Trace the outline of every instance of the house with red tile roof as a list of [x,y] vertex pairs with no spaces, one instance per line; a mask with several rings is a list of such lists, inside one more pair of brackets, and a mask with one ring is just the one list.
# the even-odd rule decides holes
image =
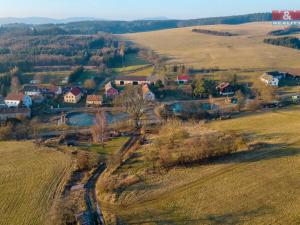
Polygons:
[[73,87],[69,92],[64,95],[64,101],[67,103],[71,103],[75,104],[79,102],[81,99],[83,95],[80,89],[81,88],[75,87]]
[[102,105],[103,99],[104,98],[100,95],[88,95],[86,99],[86,105],[89,106],[98,106]]
[[29,108],[32,106],[32,101],[31,97],[22,93],[10,93],[5,99],[5,104],[10,108],[15,108],[19,107],[23,105]]
[[189,76],[184,74],[185,75],[178,75],[176,81],[179,85],[187,84],[189,82],[190,78]]

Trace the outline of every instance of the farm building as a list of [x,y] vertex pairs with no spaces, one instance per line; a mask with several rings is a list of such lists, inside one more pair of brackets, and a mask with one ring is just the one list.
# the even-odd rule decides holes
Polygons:
[[115,84],[118,86],[132,85],[136,85],[151,84],[151,81],[148,80],[146,76],[117,76],[115,80]]
[[32,101],[31,97],[22,93],[11,93],[13,94],[9,94],[5,99],[5,103],[9,108],[14,107],[18,107],[22,106],[22,104],[28,108],[30,108],[32,105]]
[[88,95],[86,99],[86,105],[91,106],[101,106],[103,101],[103,97],[100,95]]
[[80,89],[81,88],[76,87],[72,87],[74,88],[70,88],[72,89],[64,95],[64,101],[67,103],[71,103],[75,104],[79,102],[81,99],[83,94],[82,93]]

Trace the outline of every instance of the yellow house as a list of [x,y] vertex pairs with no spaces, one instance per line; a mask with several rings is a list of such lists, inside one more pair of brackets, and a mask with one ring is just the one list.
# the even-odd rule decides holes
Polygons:
[[67,103],[71,103],[75,104],[79,102],[81,99],[82,95],[81,90],[77,87],[73,88],[68,92],[68,93],[64,95],[64,101]]

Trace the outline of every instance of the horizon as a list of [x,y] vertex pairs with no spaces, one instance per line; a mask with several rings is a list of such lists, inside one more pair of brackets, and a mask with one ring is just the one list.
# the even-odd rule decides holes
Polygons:
[[[165,17],[169,19],[181,20],[188,19],[227,16],[269,12],[273,10],[295,10],[300,9],[300,3],[298,0],[278,1],[279,0],[261,2],[254,0],[250,2],[231,0],[227,0],[225,4],[223,0],[217,0],[210,2],[195,0],[177,1],[165,0],[163,3],[158,0],[149,1],[141,3],[139,0],[125,0],[121,2],[114,0],[108,2],[99,0],[66,0],[62,1],[56,0],[49,1],[43,0],[29,0],[25,2],[21,0],[12,0],[8,2],[4,0],[0,0],[1,7],[0,12],[1,18],[36,18],[40,17],[59,20],[63,19],[83,17],[110,20],[123,20],[128,21],[148,18]],[[216,9],[215,5],[223,5]]]

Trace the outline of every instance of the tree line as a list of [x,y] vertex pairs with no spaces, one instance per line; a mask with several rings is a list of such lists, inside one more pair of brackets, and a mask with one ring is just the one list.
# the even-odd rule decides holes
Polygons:
[[264,42],[265,43],[274,45],[287,47],[296,49],[300,49],[300,40],[296,37],[281,37],[279,38],[275,38],[265,39]]

